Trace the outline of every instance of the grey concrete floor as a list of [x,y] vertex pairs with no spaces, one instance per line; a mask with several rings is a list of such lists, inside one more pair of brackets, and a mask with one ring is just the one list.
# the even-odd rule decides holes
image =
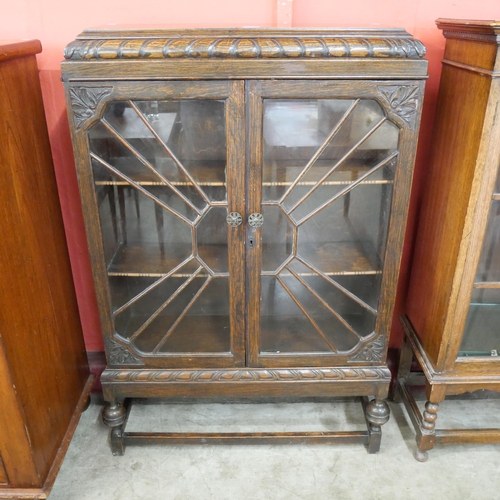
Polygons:
[[[83,414],[51,494],[50,500],[164,500],[229,500],[330,499],[405,500],[429,498],[440,500],[500,500],[500,450],[498,445],[464,445],[438,446],[430,452],[427,463],[418,463],[411,455],[415,448],[414,432],[402,405],[391,403],[391,419],[383,428],[382,448],[378,454],[369,456],[362,445],[180,445],[129,446],[123,457],[114,457],[110,452],[107,429],[100,421],[101,405],[94,404]],[[136,405],[126,430],[173,431],[203,430],[207,431],[230,430],[358,430],[363,428],[363,416],[358,402],[343,401],[332,403],[269,404],[261,405],[165,405]],[[480,426],[497,427],[500,400],[477,400],[471,401],[446,401],[441,406],[438,421],[441,427]]]

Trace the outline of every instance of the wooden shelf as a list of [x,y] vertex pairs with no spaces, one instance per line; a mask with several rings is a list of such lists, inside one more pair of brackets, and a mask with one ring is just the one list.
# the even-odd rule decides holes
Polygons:
[[[286,356],[294,353],[310,353],[333,354],[332,350],[314,328],[305,315],[291,317],[275,316],[261,316],[260,326],[261,330],[260,347],[260,355]],[[337,321],[333,315],[325,314],[322,321],[317,315],[313,318],[322,326],[327,322],[330,326],[330,330],[324,329],[330,342],[334,345],[338,352],[347,352],[358,344],[358,339]],[[363,325],[363,318],[344,314],[344,318],[354,329],[360,333],[364,330]]]
[[[166,353],[203,353],[230,354],[229,316],[191,316],[187,315],[172,332],[165,343],[156,355],[160,356]],[[167,325],[173,324],[177,317],[161,316],[151,324],[133,342],[138,349],[145,353],[151,353],[163,337],[168,329]],[[121,332],[121,337],[128,338],[134,334],[148,318],[147,316],[134,316],[128,324],[126,332]]]
[[500,289],[500,282],[478,282],[474,283],[474,288],[481,289]]
[[[226,187],[225,171],[226,167],[225,163],[221,161],[180,161],[200,186]],[[290,164],[290,162],[278,162],[271,168],[263,168],[262,187],[290,187],[305,165]],[[145,166],[141,166],[140,172],[125,159],[111,160],[107,161],[136,183],[143,186],[165,186],[167,185]],[[323,182],[321,186],[348,185],[369,170],[365,163],[358,160],[353,160],[346,163],[332,174],[329,180]],[[173,161],[169,159],[162,159],[161,164],[153,164],[160,174],[164,176],[173,186],[192,186],[191,182],[187,180]],[[297,186],[313,186],[328,172],[335,160],[328,161],[317,161],[306,176],[309,180],[297,182]],[[117,180],[111,179],[103,167],[103,174],[95,173],[95,186],[112,185],[128,186],[130,184],[123,180]],[[361,184],[372,185],[393,184],[392,180],[383,178],[383,171],[378,171],[371,175],[369,179],[361,182]]]
[[[297,161],[285,160],[271,162],[273,163],[263,165],[263,178],[262,182],[263,186],[290,186],[303,170],[307,162],[304,160],[303,164],[298,164]],[[370,161],[351,158],[343,162],[322,184],[322,186],[343,185],[348,185],[370,170],[381,159]],[[317,160],[310,169],[301,181],[296,184],[299,186],[313,186],[328,173],[337,160],[336,158],[324,160]],[[393,181],[384,177],[384,169],[380,169],[372,174],[368,179],[362,182],[362,184],[392,184]]]
[[[194,179],[201,186],[226,186],[225,172],[226,166],[224,161],[182,161],[182,164]],[[137,166],[140,162],[136,159],[132,162],[125,158],[110,158],[107,162],[135,182],[141,185],[163,186],[167,185],[147,167],[141,164],[139,172]],[[148,159],[154,168],[165,178],[175,186],[192,186],[192,184],[174,162],[173,160],[166,158],[161,158],[161,161],[157,161]],[[104,167],[99,166],[99,168],[94,170],[94,177],[95,185],[129,185],[129,183],[120,179],[111,178],[108,170]]]
[[298,255],[308,262],[324,272],[327,276],[340,275],[368,275],[381,274],[382,264],[375,249],[371,243],[364,241],[354,242],[345,241],[341,242],[333,242],[305,245],[298,245]]
[[[108,276],[113,277],[121,276],[138,277],[162,277],[171,270],[191,255],[191,244],[166,244],[162,253],[158,243],[150,243],[136,242],[121,245],[113,257],[108,267]],[[328,276],[341,275],[368,275],[381,274],[382,265],[372,245],[365,242],[337,242],[306,245],[299,245],[298,254]],[[227,267],[228,257],[227,245],[221,244],[203,245],[202,259],[213,270],[220,269],[223,262]],[[272,245],[263,245],[263,249],[269,256],[274,254]],[[283,261],[269,262],[268,268],[278,269]],[[175,274],[171,277],[189,277],[192,273],[188,271]],[[229,277],[228,272],[215,271],[214,277]],[[274,271],[263,271],[262,276],[274,275]],[[304,276],[313,275],[313,271],[298,274]],[[201,272],[197,278],[207,277],[207,273]],[[190,269],[194,266],[198,267],[195,262]],[[284,271],[283,276],[288,272]]]
[[[108,276],[151,277],[161,277],[177,266],[191,255],[191,244],[165,244],[163,253],[158,243],[135,242],[121,245],[113,257],[108,267]],[[202,259],[212,269],[220,268],[221,263],[225,263],[227,268],[227,245],[213,245],[203,245]],[[199,265],[195,262],[188,267],[191,272],[182,272],[172,275],[172,277],[189,277]],[[215,272],[216,277],[229,277],[228,272]],[[208,277],[207,273],[202,272],[197,277]]]

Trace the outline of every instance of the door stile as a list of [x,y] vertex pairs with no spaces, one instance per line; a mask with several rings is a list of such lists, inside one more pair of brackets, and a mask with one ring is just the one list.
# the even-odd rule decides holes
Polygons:
[[[244,81],[231,81],[229,85],[230,91],[229,96],[226,102],[227,160],[227,183],[228,213],[235,212],[241,214],[244,221],[246,208],[245,195],[245,143],[246,139],[243,118],[245,114],[245,102]],[[236,227],[228,226],[228,248],[229,270],[231,350],[234,355],[234,366],[244,366],[246,349],[245,340],[245,224],[244,222]]]
[[[408,127],[401,127],[397,165],[394,183],[394,191],[391,207],[391,214],[387,236],[386,247],[379,302],[378,315],[375,330],[379,338],[389,339],[393,316],[404,240],[408,210],[408,201],[410,197],[416,151],[416,145],[420,123],[419,115],[413,130]],[[384,352],[381,362],[386,363],[387,346],[385,346]],[[423,83],[419,94],[423,96]]]
[[262,145],[263,103],[260,94],[260,81],[246,81],[247,147],[247,208],[245,220],[246,234],[247,295],[247,366],[258,366],[259,350],[260,318],[261,278],[260,276],[262,261],[261,249],[262,229],[253,227],[248,224],[248,216],[253,213],[261,213],[262,189]]

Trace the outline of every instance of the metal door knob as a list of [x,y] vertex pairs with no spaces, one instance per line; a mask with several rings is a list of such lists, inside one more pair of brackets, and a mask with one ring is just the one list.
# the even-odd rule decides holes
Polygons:
[[256,228],[262,226],[264,221],[263,216],[261,213],[253,213],[249,215],[248,221],[249,225]]
[[242,222],[242,215],[237,212],[232,212],[228,214],[226,219],[227,223],[230,227],[235,227],[239,226]]

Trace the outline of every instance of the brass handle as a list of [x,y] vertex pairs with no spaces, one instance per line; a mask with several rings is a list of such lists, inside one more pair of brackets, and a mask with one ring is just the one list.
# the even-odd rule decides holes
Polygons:
[[264,221],[263,216],[261,213],[253,213],[249,215],[248,221],[249,225],[253,227],[257,228],[262,226]]
[[228,214],[226,219],[227,223],[230,227],[235,227],[239,226],[242,222],[242,215],[237,212],[232,212]]

